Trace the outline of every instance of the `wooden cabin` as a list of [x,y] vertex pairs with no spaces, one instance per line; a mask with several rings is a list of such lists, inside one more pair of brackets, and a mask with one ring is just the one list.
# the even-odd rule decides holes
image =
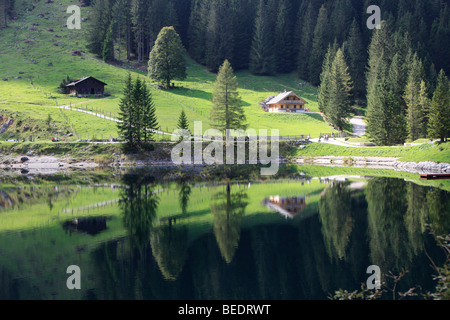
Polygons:
[[105,87],[107,84],[99,80],[92,77],[85,77],[83,78],[68,84],[66,87],[69,89],[69,94],[77,96],[80,95],[104,95],[105,91]]
[[264,107],[265,111],[270,113],[277,112],[297,113],[309,111],[310,110],[306,108],[307,102],[292,91],[285,91],[277,96],[272,98],[265,102]]
[[262,204],[268,208],[272,210],[276,211],[287,218],[292,219],[303,211],[307,206],[306,197],[289,197],[271,196],[263,201]]

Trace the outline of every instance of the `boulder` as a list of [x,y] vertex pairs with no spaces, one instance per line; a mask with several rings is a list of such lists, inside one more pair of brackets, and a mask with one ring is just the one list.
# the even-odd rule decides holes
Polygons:
[[21,162],[23,163],[29,161],[29,158],[27,157],[21,157]]

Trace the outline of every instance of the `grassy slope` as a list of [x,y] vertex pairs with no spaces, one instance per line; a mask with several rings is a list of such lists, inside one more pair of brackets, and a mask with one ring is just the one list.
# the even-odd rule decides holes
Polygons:
[[[49,112],[60,129],[53,132],[75,131],[80,135],[72,138],[118,135],[114,123],[88,115],[64,110],[65,116],[53,108],[57,105],[71,105],[109,115],[117,115],[123,80],[130,70],[133,76],[139,75],[146,76],[136,69],[119,68],[105,63],[92,56],[86,48],[87,24],[82,24],[82,30],[70,30],[64,27],[68,16],[64,10],[71,2],[67,0],[46,4],[42,1],[35,4],[36,8],[27,14],[24,9],[29,0],[19,0],[17,5],[20,19],[11,23],[9,28],[0,31],[0,52],[2,56],[0,63],[0,79],[10,79],[0,83],[0,113],[13,117],[22,117],[24,124],[30,119],[46,120]],[[316,89],[311,87],[299,88],[297,78],[294,74],[271,77],[257,77],[245,71],[237,73],[242,98],[250,128],[259,129],[279,129],[282,135],[295,134],[311,134],[316,137],[321,132],[328,132],[332,130],[319,115],[306,115],[266,114],[259,106],[260,101],[283,90],[294,90],[307,100],[312,111],[318,111]],[[173,131],[180,112],[184,108],[191,123],[195,120],[204,122],[204,130],[210,126],[208,119],[215,76],[199,65],[188,59],[188,77],[184,82],[176,81],[178,89],[170,91],[152,90],[162,131]],[[66,75],[76,79],[88,75],[96,77],[108,83],[107,90],[111,93],[111,97],[104,99],[80,99],[58,94],[55,89]],[[73,49],[83,50],[85,54],[81,57],[70,54]],[[82,16],[89,19],[90,8],[82,8]],[[38,130],[37,134],[43,139],[49,139],[53,133],[43,134]],[[34,23],[38,24],[35,31],[29,29]],[[50,13],[39,19],[38,14],[48,12]],[[40,62],[35,65],[31,59]],[[23,79],[13,79],[20,75]],[[21,136],[29,137],[29,132]],[[19,75],[20,70],[26,73]],[[49,27],[55,31],[50,33]],[[54,66],[47,66],[51,62]],[[16,136],[20,136],[20,129]]]
[[406,161],[419,162],[423,161],[446,162],[450,162],[450,143],[438,144],[426,144],[418,146],[410,147],[360,147],[362,148],[344,147],[321,143],[316,143],[309,145],[304,149],[296,149],[293,156],[309,157],[322,156],[341,156],[350,157],[354,156],[373,157],[393,157],[400,158],[400,161]]

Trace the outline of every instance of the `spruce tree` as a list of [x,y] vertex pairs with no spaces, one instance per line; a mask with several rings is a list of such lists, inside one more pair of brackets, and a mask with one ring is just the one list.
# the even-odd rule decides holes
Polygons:
[[423,100],[421,89],[421,85],[423,81],[423,68],[422,63],[415,53],[413,59],[408,78],[408,80],[403,97],[406,103],[407,111],[408,137],[410,141],[414,141],[420,138],[424,138],[423,134],[425,130],[424,127],[425,119],[424,108],[421,104]]
[[319,13],[316,26],[314,32],[314,37],[310,56],[309,61],[309,81],[314,85],[320,85],[320,77],[321,69],[324,57],[327,51],[327,47],[330,41],[329,32],[329,23],[328,12],[325,6],[323,5],[320,10]]
[[407,72],[403,63],[402,58],[399,54],[395,54],[390,67],[387,77],[387,85],[388,89],[387,94],[387,103],[384,107],[388,113],[387,125],[389,134],[388,138],[387,145],[391,145],[404,144],[407,138],[406,106],[403,99],[404,87],[405,89],[404,75]]
[[330,100],[331,71],[332,65],[336,55],[338,49],[336,41],[333,46],[329,46],[328,50],[323,63],[321,77],[321,83],[319,87],[318,98],[318,102],[320,111],[324,113],[326,112],[325,110],[330,104]]
[[131,74],[128,74],[124,87],[123,92],[123,96],[120,101],[119,108],[119,114],[118,118],[119,122],[117,122],[118,130],[123,137],[125,141],[125,149],[130,150],[134,148],[134,137],[133,130],[134,130],[132,121],[133,115],[132,96],[133,86]]
[[279,73],[289,73],[294,69],[295,65],[292,60],[293,60],[293,24],[291,21],[290,17],[292,13],[292,8],[289,0],[283,0],[279,6],[277,19],[276,23],[275,34],[276,60],[276,71]]
[[346,55],[348,59],[349,69],[350,74],[354,83],[354,87],[353,92],[355,98],[361,99],[365,97],[366,89],[366,82],[365,75],[367,55],[365,51],[364,45],[360,28],[356,20],[353,20],[349,33],[347,40],[346,47]]
[[275,71],[275,49],[273,43],[272,30],[269,21],[269,13],[264,0],[260,0],[257,15],[255,22],[255,27],[250,56],[250,63],[249,68],[252,73],[258,75],[272,75]]
[[193,0],[191,13],[189,21],[188,35],[189,43],[189,52],[191,57],[196,61],[202,64],[205,64],[206,58],[206,31],[208,20],[208,16],[210,4],[210,1],[206,0]]
[[311,49],[313,38],[314,28],[316,21],[317,14],[314,8],[312,1],[309,1],[307,7],[306,12],[302,21],[302,25],[300,39],[300,46],[298,50],[297,67],[298,74],[299,78],[305,80],[309,80],[309,62]]
[[158,129],[158,123],[156,114],[156,110],[155,106],[153,102],[152,95],[150,90],[147,86],[145,80],[142,84],[141,100],[140,104],[141,108],[141,127],[145,146],[143,147],[147,147],[149,141],[153,140],[154,134],[154,130]]
[[184,110],[185,109],[183,109],[179,117],[177,125],[177,129],[189,131],[190,132],[188,119]]
[[210,118],[212,122],[213,127],[225,133],[229,129],[246,129],[246,119],[243,108],[241,104],[241,99],[238,92],[238,85],[236,76],[234,76],[232,67],[228,60],[226,60],[220,68],[214,85],[213,98],[213,107],[210,114]]
[[133,130],[132,128],[133,140],[138,148],[141,146],[143,134],[143,123],[142,119],[143,115],[143,100],[144,96],[143,94],[144,88],[143,83],[138,76],[134,83],[132,92],[131,93],[131,117],[130,121],[132,124]]
[[351,93],[353,86],[343,52],[339,49],[338,49],[330,70],[329,91],[329,105],[325,107],[325,114],[327,119],[334,127],[340,131],[343,131],[346,123],[346,119],[350,116],[352,109],[352,98]]
[[185,50],[178,35],[173,27],[164,27],[159,34],[154,46],[150,54],[148,71],[151,78],[159,82],[164,84],[167,88],[171,88],[171,82],[173,79],[184,80],[186,77],[186,71]]
[[439,139],[443,141],[449,137],[450,131],[450,94],[449,81],[446,76],[444,71],[442,69],[438,76],[437,86],[435,91],[433,97],[430,108],[429,122],[428,127],[428,134],[429,138],[434,139]]
[[419,99],[419,104],[422,108],[422,123],[421,127],[422,129],[421,136],[423,137],[427,137],[428,135],[428,125],[430,109],[431,101],[429,97],[427,83],[423,80],[421,81]]
[[103,42],[102,57],[103,61],[108,62],[113,61],[114,59],[114,51],[113,34],[112,36],[113,30],[113,25],[112,22],[110,26],[108,29],[104,43]]
[[232,20],[230,10],[224,1],[220,0],[213,0],[211,6],[210,11],[208,16],[208,20],[206,32],[206,56],[205,61],[208,69],[213,72],[217,72],[224,59],[233,60],[234,41],[232,24],[228,22]]

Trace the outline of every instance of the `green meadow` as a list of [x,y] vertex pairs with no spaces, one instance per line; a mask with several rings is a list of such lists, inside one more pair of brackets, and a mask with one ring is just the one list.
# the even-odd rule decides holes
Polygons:
[[[64,26],[68,17],[64,10],[72,1],[65,0],[49,4],[42,2],[35,3],[35,9],[25,13],[28,1],[18,1],[17,9],[20,19],[10,23],[9,28],[0,31],[0,114],[17,120],[7,132],[0,136],[1,140],[32,138],[45,141],[56,135],[60,140],[73,141],[78,139],[107,138],[118,135],[115,123],[87,114],[69,110],[58,110],[56,106],[71,106],[75,109],[93,111],[101,115],[117,117],[124,79],[129,71],[135,77],[145,78],[151,89],[161,130],[171,132],[175,129],[180,112],[184,108],[192,127],[194,121],[203,121],[203,130],[210,128],[209,115],[212,106],[211,99],[216,75],[209,72],[202,66],[187,58],[187,78],[183,81],[175,81],[176,89],[170,90],[160,90],[156,84],[152,83],[140,66],[124,61],[121,66],[107,64],[90,54],[87,48],[87,24],[90,20],[90,7],[82,8],[82,17],[87,19],[80,30],[69,30]],[[247,71],[237,71],[236,75],[239,83],[239,91],[245,111],[249,128],[256,129],[278,129],[281,135],[293,135],[310,134],[314,137],[318,137],[320,133],[333,131],[325,122],[319,114],[269,114],[264,112],[260,106],[260,102],[285,90],[293,90],[306,100],[311,111],[318,112],[317,89],[310,86],[298,86],[302,81],[294,74],[265,77],[254,76]],[[57,93],[57,87],[66,76],[76,79],[86,76],[93,76],[107,83],[106,90],[111,96],[103,98],[90,97],[77,98]],[[49,115],[53,118],[53,125],[49,130],[46,121]],[[82,51],[82,56],[72,56],[72,50]],[[40,13],[44,14],[43,18],[37,17]],[[1,81],[5,77],[9,81]]]

